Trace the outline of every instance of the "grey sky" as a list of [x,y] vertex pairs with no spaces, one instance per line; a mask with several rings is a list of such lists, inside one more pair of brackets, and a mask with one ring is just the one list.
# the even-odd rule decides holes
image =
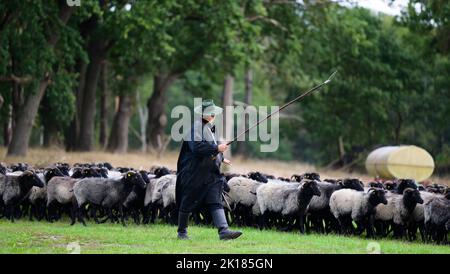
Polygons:
[[[408,0],[397,0],[393,1],[389,0],[353,0],[356,4],[356,5],[370,9],[377,12],[381,12],[390,15],[400,15],[401,10],[407,6]],[[393,2],[392,4],[390,3]]]

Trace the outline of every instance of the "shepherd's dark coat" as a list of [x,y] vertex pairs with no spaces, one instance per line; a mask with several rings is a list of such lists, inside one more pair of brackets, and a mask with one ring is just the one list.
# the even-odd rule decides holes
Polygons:
[[211,132],[214,132],[214,126],[199,119],[195,121],[189,133],[183,141],[177,164],[176,199],[177,209],[186,213],[191,212],[199,208],[203,203],[212,204],[222,204],[221,197],[224,179],[220,172],[220,166],[223,159],[223,154],[218,152],[218,146],[211,138]]

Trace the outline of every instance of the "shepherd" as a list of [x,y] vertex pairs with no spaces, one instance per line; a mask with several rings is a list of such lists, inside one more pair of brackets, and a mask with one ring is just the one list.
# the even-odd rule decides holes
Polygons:
[[190,213],[199,208],[203,205],[207,206],[212,217],[213,223],[218,230],[219,240],[228,240],[235,239],[242,235],[242,232],[229,230],[222,203],[222,193],[224,184],[226,181],[220,170],[221,163],[231,164],[230,160],[226,159],[223,154],[228,148],[229,145],[225,143],[220,144],[216,141],[214,121],[216,116],[222,113],[222,108],[215,106],[213,100],[203,100],[202,105],[193,109],[196,116],[189,133],[184,138],[177,163],[176,202],[178,213],[178,239],[184,240],[189,239],[187,232],[188,222]]

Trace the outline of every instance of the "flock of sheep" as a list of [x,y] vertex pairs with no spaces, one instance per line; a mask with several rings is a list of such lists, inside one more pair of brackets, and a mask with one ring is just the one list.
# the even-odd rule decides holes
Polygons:
[[[283,178],[257,172],[247,174],[224,174],[227,182],[223,189],[223,203],[230,223],[239,226],[253,226],[261,229],[274,228],[286,231],[297,229],[301,232],[334,233],[360,235],[365,232],[368,237],[386,237],[391,234],[396,238],[416,239],[418,230],[423,241],[448,244],[447,234],[450,230],[450,189],[446,186],[435,184],[425,185],[409,179],[369,182],[366,187],[359,179],[352,178],[342,179],[321,179],[318,173],[306,173],[288,178]],[[90,163],[70,165],[66,163],[57,163],[44,169],[34,169],[23,162],[7,166],[0,163],[0,216],[13,220],[22,217],[53,222],[65,215],[70,216],[71,224],[79,222],[85,225],[85,217],[99,223],[108,221],[125,223],[131,218],[136,223],[153,223],[158,219],[171,224],[176,224],[175,188],[176,182],[176,172],[163,167],[152,167],[149,171],[122,167],[114,167],[108,163]],[[196,223],[211,224],[211,219],[206,209],[201,208],[191,216]]]

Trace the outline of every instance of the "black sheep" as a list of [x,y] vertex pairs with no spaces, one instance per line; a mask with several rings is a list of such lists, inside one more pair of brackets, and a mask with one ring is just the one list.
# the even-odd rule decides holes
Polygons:
[[416,180],[410,179],[401,179],[397,180],[398,185],[397,188],[397,193],[399,194],[403,194],[403,191],[407,188],[417,189],[417,185],[415,181]]
[[318,173],[314,172],[307,172],[300,175],[295,174],[291,176],[291,180],[298,181],[296,182],[300,182],[304,179],[319,181],[321,181],[320,176]]
[[59,168],[55,166],[56,167],[52,167],[46,168],[43,172],[43,178],[45,186],[41,188],[34,186],[29,193],[28,200],[30,204],[29,219],[33,221],[33,216],[40,220],[46,216],[47,189],[47,184],[53,177],[58,176],[65,176]]
[[18,175],[5,175],[4,190],[2,197],[3,203],[6,209],[9,213],[9,219],[14,223],[14,208],[20,204],[27,196],[33,186],[44,187],[44,182],[39,178],[35,172],[30,170],[25,170],[22,174]]
[[268,180],[267,176],[259,172],[249,172],[247,175],[247,177],[253,180],[263,183],[267,183],[268,182],[267,178]]
[[[136,224],[140,224],[140,213],[144,214],[144,210],[145,188],[144,189],[137,185],[134,185],[132,190],[128,196],[123,204],[123,205],[126,209],[126,210],[125,214],[127,219],[127,215],[129,212],[132,216]],[[140,169],[139,173],[146,184],[146,185],[150,183],[150,180],[148,176],[146,171]]]
[[368,186],[372,188],[375,188],[384,189],[384,185],[380,182],[369,182]]

